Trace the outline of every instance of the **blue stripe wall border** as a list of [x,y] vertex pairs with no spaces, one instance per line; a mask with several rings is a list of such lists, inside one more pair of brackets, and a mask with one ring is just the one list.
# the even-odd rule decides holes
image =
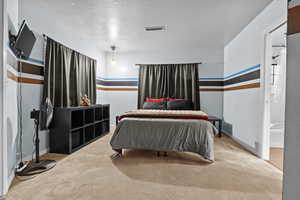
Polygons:
[[250,71],[255,69],[259,69],[260,68],[260,64],[247,68],[246,69],[241,71],[228,76],[224,77],[224,80],[235,77],[236,76],[237,76]]
[[[218,81],[224,81],[231,78],[235,77],[256,69],[259,69],[261,65],[260,64],[256,64],[258,65],[252,66],[241,71],[227,76],[223,78],[219,77],[221,78],[212,77],[214,78],[209,78],[203,77],[205,78],[200,78],[199,80]],[[138,78],[109,78],[97,77],[97,79],[105,81],[138,81]]]

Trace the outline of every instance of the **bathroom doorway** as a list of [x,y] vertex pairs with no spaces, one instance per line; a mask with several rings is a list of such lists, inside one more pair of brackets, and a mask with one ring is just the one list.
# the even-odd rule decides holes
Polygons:
[[266,35],[266,58],[264,78],[265,95],[264,126],[264,133],[267,137],[265,143],[264,156],[263,158],[279,169],[283,170],[284,143],[285,115],[286,73],[286,68],[287,52],[286,48],[287,44],[286,40],[287,34],[287,23],[282,23]]
[[270,163],[283,171],[284,134],[285,110],[286,78],[286,63],[287,57],[286,44],[287,26],[286,24],[271,33],[272,47],[272,59],[271,68],[270,105]]

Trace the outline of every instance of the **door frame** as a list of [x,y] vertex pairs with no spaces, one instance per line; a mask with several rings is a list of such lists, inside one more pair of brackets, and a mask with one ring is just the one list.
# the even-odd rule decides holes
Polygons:
[[6,101],[6,82],[7,84],[6,77],[6,57],[7,33],[8,29],[7,24],[7,0],[4,0],[0,1],[0,9],[1,13],[0,18],[0,26],[2,31],[0,33],[0,183],[0,198],[4,196],[7,193],[8,189],[8,185],[7,179],[8,181],[7,162],[7,142],[6,119],[6,107],[5,109]]
[[262,146],[261,153],[260,157],[265,160],[269,160],[270,158],[270,92],[271,88],[269,84],[267,83],[270,83],[271,75],[270,77],[271,72],[271,68],[268,66],[271,66],[272,62],[272,41],[271,34],[279,28],[286,24],[287,22],[287,18],[283,17],[267,28],[264,32],[264,59],[263,66],[261,69],[261,82],[263,102],[263,109],[262,107],[263,113],[262,135]]

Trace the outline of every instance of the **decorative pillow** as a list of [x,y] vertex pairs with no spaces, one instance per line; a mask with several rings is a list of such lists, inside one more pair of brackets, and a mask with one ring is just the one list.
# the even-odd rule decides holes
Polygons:
[[144,102],[143,107],[143,109],[148,109],[161,110],[165,110],[167,109],[167,105],[166,101],[158,102],[146,102],[148,101]]
[[178,99],[176,100],[172,99],[174,100],[169,100],[167,103],[167,110],[194,110],[194,106],[192,101],[190,100],[184,100]]
[[148,98],[147,97],[146,102],[162,102],[166,100],[166,98],[162,98],[156,99],[152,98]]

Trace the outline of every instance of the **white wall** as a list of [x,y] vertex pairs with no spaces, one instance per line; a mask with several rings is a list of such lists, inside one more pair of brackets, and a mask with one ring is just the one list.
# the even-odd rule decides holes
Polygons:
[[[287,2],[282,0],[275,0],[246,27],[242,30],[240,34],[233,39],[225,48],[224,53],[224,76],[232,74],[254,65],[261,64],[263,67],[264,53],[264,31],[275,22],[282,18],[287,16]],[[233,125],[233,137],[239,140],[250,148],[258,153],[260,152],[261,145],[262,123],[262,88],[256,88],[254,89],[239,90],[233,91],[228,91],[224,93],[224,120]]]
[[[169,50],[160,51],[130,52],[118,52],[116,55],[116,59],[117,63],[114,65],[111,64],[111,53],[106,53],[106,64],[103,78],[138,78],[138,68],[135,64],[161,64],[165,63],[169,64],[176,63],[181,63],[200,62],[204,63],[199,68],[199,78],[223,78],[223,50],[217,49],[171,49]],[[114,123],[114,116],[121,113],[129,110],[136,109],[137,105],[137,91],[103,91],[104,97],[104,102],[111,104],[111,122]],[[201,105],[201,109],[211,115],[214,115],[223,118],[223,92],[201,92],[200,97]]]
[[[18,116],[18,83],[15,81],[7,78],[6,81],[7,88],[6,93],[7,101],[6,106],[7,112],[6,124],[7,122],[7,143],[8,161],[7,165],[8,169],[8,175],[10,178],[14,177],[14,174],[17,161],[17,150],[19,145],[18,140],[19,129],[18,128],[19,123]],[[11,66],[7,64],[7,69],[11,72],[17,75],[17,73]]]
[[[21,88],[22,100],[22,119],[23,141],[23,159],[27,160],[31,160],[34,149],[33,141],[34,127],[33,119],[30,119],[30,111],[34,109],[39,109],[41,102],[43,86],[41,85],[23,83],[19,84],[10,79],[7,79],[7,96],[9,99],[7,106],[7,120],[5,120],[7,124],[7,150],[9,154],[7,168],[9,169],[8,176],[12,177],[14,173],[14,168],[19,161],[20,157],[19,140],[20,129],[18,126],[18,121],[20,116],[18,113],[18,104],[17,102],[20,97],[18,94],[18,88]],[[51,35],[52,38],[57,40],[71,48],[80,52],[97,60],[97,75],[99,76],[103,75],[103,66],[105,63],[105,54],[92,45],[87,44],[81,40],[73,40],[72,36],[61,32],[59,30],[55,30],[56,35]],[[27,18],[22,16],[22,7],[18,5],[18,0],[8,0],[8,25],[9,29],[16,33],[18,29],[18,25],[22,20]],[[33,30],[37,38],[37,40],[29,59],[37,60],[32,63],[36,64],[40,64],[40,62],[44,62],[45,48],[45,41],[42,34],[47,34],[47,32],[40,33],[30,26],[30,20],[27,20],[31,29]],[[49,149],[49,136],[48,131],[40,131],[40,150],[42,154],[47,152]],[[18,73],[12,66],[7,65],[8,69],[16,75],[19,76],[36,79],[43,79],[43,76],[24,74]],[[7,45],[5,46],[7,51],[9,53]],[[7,44],[6,40],[5,44]]]
[[[18,118],[18,86],[17,82],[7,78],[6,81],[6,99],[7,97],[6,109],[7,117],[6,115],[7,137],[7,149],[8,157],[7,161],[8,179],[8,185],[14,177],[14,174],[17,161],[18,138],[19,131],[18,127],[19,123]],[[18,0],[8,0],[7,3],[7,11],[8,25],[7,23],[8,28],[12,33],[16,33],[18,29]],[[11,66],[7,63],[5,68],[16,75],[18,75],[17,71]],[[10,56],[9,46],[7,46],[8,42],[8,35],[6,35],[5,51],[7,52],[7,56]]]
[[169,64],[178,63],[201,62],[204,63],[200,66],[199,71],[200,77],[223,77],[223,49],[204,49],[196,48],[194,49],[173,49],[157,51],[131,52],[122,52],[116,53],[116,65],[112,65],[110,61],[111,59],[111,53],[106,53],[106,57],[107,63],[105,70],[105,78],[112,78],[116,77],[121,78],[131,77],[138,78],[138,68],[135,64],[161,64],[165,63]]
[[19,5],[18,0],[8,0],[7,3],[7,11],[9,16],[9,20],[16,29],[14,30],[17,30],[18,24],[18,19]]

